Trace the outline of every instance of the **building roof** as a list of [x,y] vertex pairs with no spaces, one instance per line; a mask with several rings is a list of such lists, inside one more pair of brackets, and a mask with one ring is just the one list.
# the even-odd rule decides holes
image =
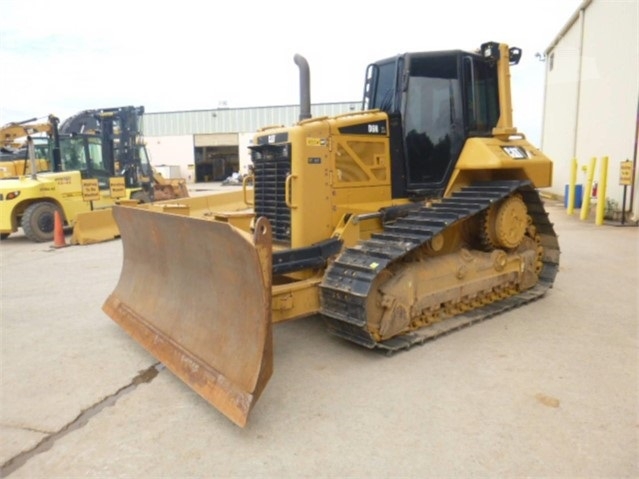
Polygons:
[[[299,105],[238,108],[223,108],[200,110],[165,112],[146,112],[143,116],[141,126],[145,136],[170,136],[217,133],[250,133],[267,126],[295,124],[299,119],[300,109]],[[323,116],[333,116],[361,109],[361,101],[347,102],[311,104],[311,113],[314,117]]]
[[586,10],[593,0],[584,0],[572,15],[564,26],[546,49],[545,51],[546,55],[555,47],[571,28],[578,19],[579,19],[581,12]]

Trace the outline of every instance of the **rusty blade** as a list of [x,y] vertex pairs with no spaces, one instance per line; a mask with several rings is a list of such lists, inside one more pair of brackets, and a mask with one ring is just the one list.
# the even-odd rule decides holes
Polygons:
[[118,284],[103,306],[103,310],[137,341],[190,387],[239,426],[244,426],[250,411],[272,374],[271,275],[271,227],[266,219],[258,219],[254,237],[225,223],[136,208],[115,206],[112,213],[119,227],[123,245],[123,266]]

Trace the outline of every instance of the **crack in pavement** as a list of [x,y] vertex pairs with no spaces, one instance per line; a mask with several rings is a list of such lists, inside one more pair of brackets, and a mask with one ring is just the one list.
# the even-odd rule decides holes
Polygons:
[[[145,370],[141,371],[128,385],[124,386],[95,404],[84,410],[73,420],[64,426],[57,432],[50,433],[31,449],[22,452],[10,459],[0,466],[0,477],[6,477],[24,465],[33,457],[39,454],[50,450],[58,440],[70,433],[85,426],[91,419],[107,407],[113,406],[123,396],[133,391],[141,384],[149,383],[165,368],[160,362],[154,364]],[[33,429],[25,428],[23,429],[32,430],[36,432],[43,432]]]
[[21,425],[2,423],[0,423],[0,427],[4,427],[13,429],[17,429],[30,432],[47,435],[55,433],[53,431],[40,429],[33,427],[32,427]]

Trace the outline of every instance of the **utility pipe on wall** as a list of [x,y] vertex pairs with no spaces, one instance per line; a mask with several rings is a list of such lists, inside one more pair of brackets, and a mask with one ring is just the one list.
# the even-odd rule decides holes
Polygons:
[[580,31],[578,67],[576,89],[577,87],[576,98],[576,102],[575,121],[573,135],[573,155],[577,156],[577,151],[579,132],[579,122],[581,97],[582,83],[583,54],[584,42],[585,16],[585,6],[582,6],[579,11],[579,17]]

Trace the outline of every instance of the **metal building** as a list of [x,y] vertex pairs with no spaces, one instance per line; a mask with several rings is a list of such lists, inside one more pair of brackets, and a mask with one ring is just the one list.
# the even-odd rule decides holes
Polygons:
[[638,218],[637,167],[637,142],[639,107],[639,2],[635,0],[584,0],[579,7],[546,50],[546,74],[542,136],[542,150],[554,160],[555,165],[552,192],[564,197],[572,169],[573,159],[577,160],[577,185],[582,186],[578,191],[586,192],[587,174],[586,167],[590,165],[592,158],[597,158],[594,179],[600,181],[602,157],[609,158],[607,189],[604,199],[600,191],[596,201],[604,201],[611,207],[621,208],[624,196],[621,175],[633,166],[626,192],[626,211],[632,209],[633,220]]
[[[148,113],[143,115],[142,126],[152,165],[166,177],[176,177],[185,178],[190,182],[222,181],[235,172],[246,173],[250,162],[248,147],[253,135],[259,129],[267,126],[282,125],[287,126],[298,122],[300,111],[299,105],[242,108],[222,108],[206,110]],[[342,102],[313,104],[310,111],[314,117],[323,116],[333,116],[361,109],[361,102]]]

